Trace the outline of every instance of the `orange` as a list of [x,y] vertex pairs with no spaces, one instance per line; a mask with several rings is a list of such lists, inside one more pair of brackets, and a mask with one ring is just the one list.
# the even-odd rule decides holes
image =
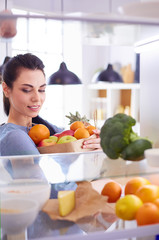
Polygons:
[[95,126],[91,125],[87,125],[89,126],[85,127],[91,136],[92,135],[95,133],[92,131],[96,129]]
[[109,203],[113,203],[117,201],[120,197],[122,192],[122,188],[121,188],[120,184],[116,183],[118,182],[111,181],[111,182],[106,183],[103,188],[101,192],[102,195],[107,196],[108,196],[108,201]]
[[77,121],[73,122],[70,126],[70,130],[73,130],[74,131],[78,129],[79,128],[85,128],[85,126],[83,122],[81,121]]
[[154,200],[153,202],[159,209],[159,198],[158,198]]
[[152,202],[156,199],[159,198],[159,187],[156,185],[154,185],[150,184],[152,185],[145,185],[141,187],[136,191],[135,195],[139,197],[143,202],[143,203],[148,202]]
[[35,125],[30,129],[28,133],[30,137],[34,142],[37,145],[40,141],[44,139],[49,138],[50,134],[50,133],[49,129],[44,125],[42,124],[38,124],[36,125]]
[[88,131],[84,128],[78,128],[74,133],[74,137],[77,139],[88,138],[90,135]]
[[138,210],[136,214],[136,215],[135,219],[136,217],[137,225],[139,226],[143,225],[154,224],[159,223],[159,208],[153,203],[147,202],[149,203],[144,203]]
[[125,195],[130,194],[135,194],[138,189],[142,186],[150,184],[150,183],[146,178],[140,177],[135,177],[131,179],[126,183],[124,193],[125,191]]

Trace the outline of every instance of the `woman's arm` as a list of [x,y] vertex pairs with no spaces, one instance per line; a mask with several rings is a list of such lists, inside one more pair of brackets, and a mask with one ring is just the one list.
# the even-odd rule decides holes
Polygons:
[[4,156],[22,155],[35,155],[40,154],[34,143],[27,133],[20,129],[15,129],[17,130],[13,130],[7,133],[3,139],[1,141],[1,155]]
[[[34,157],[28,156],[26,155],[40,155],[40,154],[36,146],[32,140],[28,135],[27,133],[20,129],[16,129],[18,130],[13,130],[9,132],[6,135],[2,140],[1,145],[2,145],[1,154],[3,156],[7,156],[10,160],[12,168],[12,174],[13,178],[37,178],[41,179],[45,178],[44,174],[39,165],[34,163]],[[23,157],[19,158],[14,157],[13,160],[10,156],[14,156],[16,155],[23,155]]]

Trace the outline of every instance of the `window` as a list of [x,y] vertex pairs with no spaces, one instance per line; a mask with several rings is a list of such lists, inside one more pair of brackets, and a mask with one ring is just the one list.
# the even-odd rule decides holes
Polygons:
[[[69,70],[76,73],[81,79],[82,71],[82,61],[81,63],[82,55],[81,32],[81,28],[79,23],[71,23],[73,22],[64,23],[59,20],[45,19],[39,18],[28,18],[19,18],[17,21],[17,35],[13,38],[12,45],[12,51],[11,55],[14,56],[21,53],[30,52],[34,54],[40,58],[43,62],[45,66],[45,71],[47,79],[48,79],[50,75],[58,70],[61,62],[65,61]],[[13,13],[18,14],[24,14],[25,17],[26,14],[33,15],[37,15],[37,13],[33,13],[21,10],[13,9]],[[62,29],[64,26],[63,37],[62,34]]]

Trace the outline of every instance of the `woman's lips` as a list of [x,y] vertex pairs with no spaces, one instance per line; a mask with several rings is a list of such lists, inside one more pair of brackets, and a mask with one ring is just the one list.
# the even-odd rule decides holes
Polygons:
[[40,105],[35,105],[37,106],[28,106],[29,109],[36,112],[37,111],[40,109]]

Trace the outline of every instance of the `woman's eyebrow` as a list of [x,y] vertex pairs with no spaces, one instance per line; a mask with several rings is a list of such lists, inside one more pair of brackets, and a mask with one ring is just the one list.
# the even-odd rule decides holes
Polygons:
[[22,84],[23,86],[34,87],[32,85],[28,84]]
[[[24,86],[32,87],[33,89],[33,86],[29,84],[21,84]],[[40,88],[43,87],[47,86],[46,85],[46,83],[42,85],[41,84]]]
[[40,86],[41,87],[45,87],[46,85],[46,83]]

